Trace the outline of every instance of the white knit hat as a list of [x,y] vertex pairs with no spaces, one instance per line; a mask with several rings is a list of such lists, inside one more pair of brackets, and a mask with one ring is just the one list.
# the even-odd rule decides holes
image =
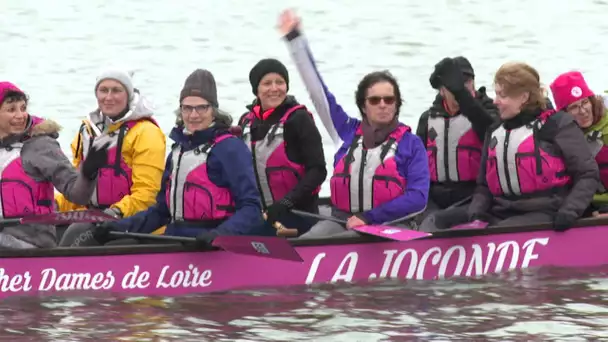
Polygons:
[[127,69],[115,67],[108,67],[110,68],[103,69],[98,75],[96,79],[95,90],[96,92],[98,86],[103,80],[108,79],[112,79],[117,81],[121,83],[125,88],[128,94],[129,102],[133,100],[134,94],[134,88],[133,84],[132,79],[134,72]]

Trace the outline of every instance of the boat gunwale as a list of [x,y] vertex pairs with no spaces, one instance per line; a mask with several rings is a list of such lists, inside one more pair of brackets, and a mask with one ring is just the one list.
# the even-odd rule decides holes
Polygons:
[[[214,248],[203,250],[194,246],[182,245],[154,244],[143,244],[141,245],[95,246],[87,247],[64,247],[9,250],[0,250],[0,258],[29,258],[54,257],[97,256],[175,253],[200,252],[218,251]],[[540,231],[553,231],[552,224],[546,223],[530,226],[525,225],[500,227],[477,230],[448,230],[436,232],[432,235],[418,240],[447,239],[453,238],[503,234],[522,233]],[[387,242],[392,242],[383,238],[371,236],[359,236],[361,237],[341,238],[293,239],[288,239],[294,247],[324,246]],[[598,218],[587,218],[579,220],[569,231],[586,227],[608,225],[608,217],[600,217]]]

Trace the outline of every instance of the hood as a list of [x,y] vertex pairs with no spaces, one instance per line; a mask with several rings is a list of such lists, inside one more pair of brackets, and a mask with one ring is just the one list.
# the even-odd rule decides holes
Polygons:
[[[487,96],[486,89],[483,85],[476,92],[475,98],[482,104],[483,108],[492,111],[496,111],[497,109],[493,102],[493,99]],[[439,116],[448,117],[449,115],[443,106],[443,97],[439,94],[437,94],[433,103],[430,108],[431,114],[435,116]]]
[[114,121],[102,114],[99,109],[90,113],[85,121],[86,124],[94,130],[96,135],[101,135],[103,131],[113,131],[119,128],[124,122],[139,120],[143,118],[148,118],[152,117],[154,107],[146,97],[136,92],[134,93],[134,97],[129,106],[129,111],[122,117],[118,120]]

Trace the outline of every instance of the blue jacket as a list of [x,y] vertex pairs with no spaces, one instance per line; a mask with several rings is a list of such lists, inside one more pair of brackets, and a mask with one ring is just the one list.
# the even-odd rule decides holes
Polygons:
[[[236,211],[232,216],[216,227],[203,227],[213,229],[221,235],[256,235],[259,227],[263,225],[262,211],[259,193],[255,182],[251,153],[243,141],[237,138],[229,138],[218,143],[211,149],[207,162],[207,170],[209,179],[218,186],[229,188],[234,198]],[[149,233],[167,224],[165,235],[188,236],[197,236],[201,231],[201,227],[186,227],[182,224],[178,227],[171,223],[171,214],[165,199],[165,191],[171,191],[167,187],[172,169],[172,152],[167,158],[160,190],[156,197],[156,203],[146,210],[117,222],[117,226],[124,231]],[[169,137],[185,151],[191,150],[209,141],[219,134],[227,133],[225,129],[214,127],[189,135],[183,134],[183,127],[174,127]]]
[[[342,143],[334,157],[334,168],[347,151],[350,146],[361,123],[360,120],[349,116],[337,102],[334,96],[328,89],[320,75],[306,39],[299,32],[295,31],[287,35],[288,46],[316,110],[333,141],[338,144],[340,139]],[[414,134],[408,131],[398,143],[395,159],[400,175],[408,181],[404,194],[384,204],[362,214],[369,224],[378,224],[393,221],[411,214],[423,211],[426,207],[430,182],[430,176],[426,149],[422,141]]]

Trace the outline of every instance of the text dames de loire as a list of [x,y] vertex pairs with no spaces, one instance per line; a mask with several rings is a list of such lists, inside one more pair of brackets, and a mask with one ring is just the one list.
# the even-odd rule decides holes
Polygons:
[[[532,260],[538,259],[537,249],[539,245],[546,246],[549,241],[549,237],[528,239],[521,244],[516,241],[507,241],[497,244],[491,242],[484,246],[474,243],[469,246],[455,245],[446,248],[435,247],[419,250],[409,248],[402,250],[392,249],[384,250],[384,261],[378,276],[374,273],[365,276],[359,275],[355,276],[359,256],[357,252],[350,252],[342,260],[329,282],[358,280],[369,276],[370,279],[379,278],[390,278],[423,279],[442,278],[454,276],[478,276],[491,272],[499,272],[512,269],[528,267]],[[327,253],[319,253],[314,257],[306,279],[306,284],[314,283],[317,272]],[[316,279],[316,281],[327,281],[324,279]],[[363,256],[364,259],[370,256]]]

